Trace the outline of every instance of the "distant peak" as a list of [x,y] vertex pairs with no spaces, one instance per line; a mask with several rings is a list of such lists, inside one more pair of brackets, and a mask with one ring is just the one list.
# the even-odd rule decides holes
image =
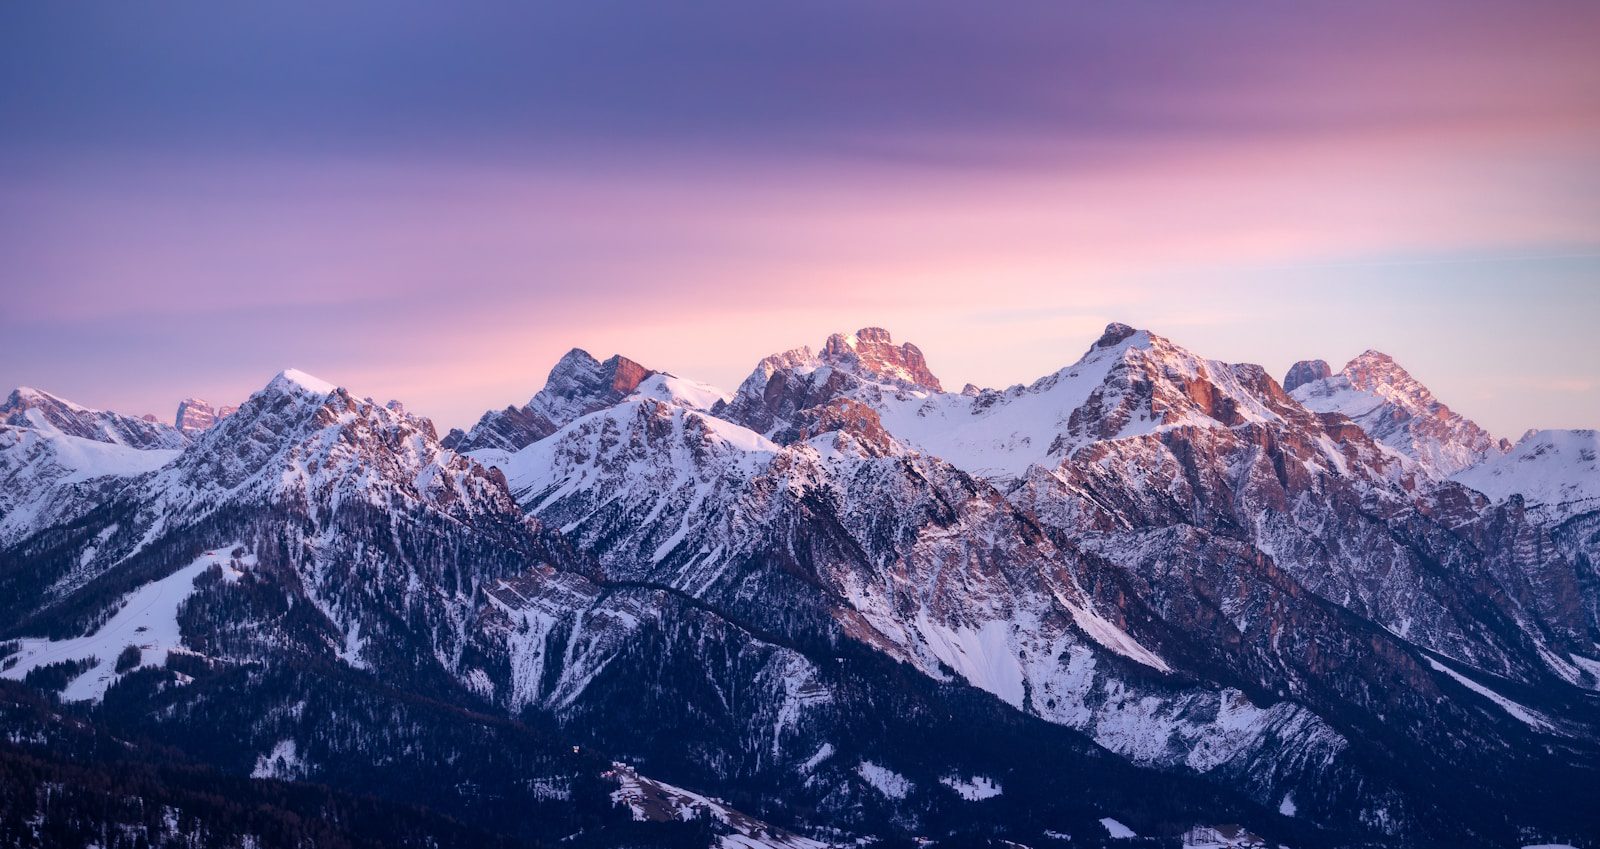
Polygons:
[[587,351],[581,348],[574,347],[560,358],[555,368],[559,369],[565,366],[583,365],[592,367],[598,365],[599,361]]
[[1352,364],[1369,363],[1375,363],[1394,364],[1395,361],[1393,357],[1383,352],[1369,348],[1351,360],[1350,364],[1347,364],[1347,368]]
[[549,373],[544,391],[569,396],[598,393],[606,386],[624,395],[633,391],[642,380],[654,372],[629,358],[616,354],[601,362],[581,348],[573,348],[559,360]]
[[1357,388],[1368,392],[1399,393],[1410,396],[1423,403],[1433,402],[1432,394],[1389,355],[1373,349],[1368,349],[1349,361],[1340,372]]
[[1332,375],[1331,367],[1326,361],[1319,359],[1297,361],[1287,372],[1283,381],[1283,389],[1290,392],[1301,386],[1328,378]]
[[190,397],[181,402],[178,406],[175,421],[177,429],[191,435],[207,429],[222,419],[236,412],[238,408],[231,406],[215,406],[205,399]]
[[834,334],[827,339],[819,357],[824,363],[865,373],[872,377],[909,384],[937,391],[943,391],[938,379],[927,367],[924,355],[917,346],[907,342],[896,347],[889,331],[879,327],[865,327],[852,334]]
[[304,391],[319,395],[327,395],[337,390],[337,386],[300,370],[296,369],[286,369],[275,376],[267,386],[282,391]]
[[30,386],[19,386],[10,393],[5,404],[6,409],[24,407],[42,402],[53,402],[77,410],[84,410],[88,409],[73,402],[50,393]]

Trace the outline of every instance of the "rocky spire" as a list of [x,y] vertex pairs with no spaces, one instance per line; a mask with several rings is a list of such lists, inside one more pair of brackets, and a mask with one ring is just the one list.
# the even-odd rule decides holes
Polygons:
[[187,398],[179,404],[174,425],[187,436],[209,429],[217,422],[237,411],[235,406],[214,406],[206,400],[197,398]]

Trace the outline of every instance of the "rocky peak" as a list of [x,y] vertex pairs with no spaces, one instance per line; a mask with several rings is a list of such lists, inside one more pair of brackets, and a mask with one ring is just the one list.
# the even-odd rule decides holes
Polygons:
[[430,421],[352,394],[345,389],[302,372],[283,371],[243,403],[236,413],[197,434],[193,445],[168,467],[152,485],[168,510],[196,515],[231,499],[288,499],[290,503],[335,508],[339,502],[360,499],[370,504],[394,506],[401,501],[426,502],[446,511],[492,509],[484,506],[500,497],[486,471],[470,460],[443,450]]
[[210,428],[217,422],[237,411],[236,406],[215,406],[203,399],[195,398],[187,398],[179,404],[175,421],[175,426],[186,435],[192,435]]
[[613,355],[602,362],[580,348],[573,348],[559,360],[549,373],[545,386],[522,407],[511,406],[484,414],[469,432],[453,431],[444,441],[445,446],[461,452],[488,449],[516,451],[553,433],[565,425],[583,416],[617,404],[635,392],[643,382],[658,373],[622,355]]
[[1290,391],[1297,402],[1318,413],[1337,413],[1348,417],[1373,438],[1414,461],[1419,468],[1433,478],[1444,478],[1504,451],[1501,441],[1495,440],[1487,431],[1439,401],[1432,392],[1388,355],[1370,348],[1348,362],[1340,371],[1329,376],[1295,384]]
[[1333,373],[1330,366],[1325,360],[1303,360],[1295,363],[1286,374],[1283,383],[1283,389],[1290,392],[1303,385],[1328,378]]
[[172,427],[138,417],[88,408],[43,391],[29,387],[19,387],[11,393],[0,407],[0,424],[57,432],[78,438],[142,449],[160,449],[181,448],[186,442],[184,435]]
[[1431,392],[1416,380],[1388,354],[1372,349],[1368,349],[1349,361],[1340,372],[1357,388],[1366,391],[1378,392],[1398,398],[1409,398],[1420,404],[1435,400]]
[[1132,326],[1118,322],[1112,322],[1107,324],[1101,337],[1091,346],[1091,350],[1108,348],[1116,345],[1140,332]]
[[928,368],[923,353],[914,345],[907,342],[896,347],[889,332],[881,328],[868,327],[851,334],[834,334],[828,338],[819,356],[822,362],[835,367],[854,371],[862,377],[942,392],[940,381]]
[[529,401],[530,406],[557,406],[558,400],[570,400],[585,403],[609,399],[609,403],[615,403],[634,391],[642,381],[655,372],[621,355],[614,355],[602,362],[597,360],[585,350],[574,348],[561,358],[549,374],[544,388]]

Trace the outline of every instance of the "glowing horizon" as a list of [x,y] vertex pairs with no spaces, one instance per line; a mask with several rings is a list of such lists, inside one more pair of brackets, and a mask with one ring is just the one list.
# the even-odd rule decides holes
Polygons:
[[560,354],[575,346],[733,389],[761,356],[874,324],[918,345],[949,386],[1024,384],[1073,362],[1111,319],[1149,328],[1209,358],[1262,363],[1278,378],[1295,359],[1345,360],[1368,347],[1388,352],[1453,408],[1506,438],[1532,427],[1600,427],[1600,91],[1600,6],[1555,2],[1162,9],[1029,7],[1002,21],[956,5],[750,9],[712,4],[689,14],[550,6],[444,11],[398,4],[265,12],[180,4],[153,25],[133,10],[6,9],[0,20],[0,272],[4,273],[0,386],[31,385],[91,406],[167,418],[184,396],[234,404],[291,365],[458,427],[532,394]]

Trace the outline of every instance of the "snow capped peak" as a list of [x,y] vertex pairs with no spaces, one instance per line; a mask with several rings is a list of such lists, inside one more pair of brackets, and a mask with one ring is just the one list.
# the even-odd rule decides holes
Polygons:
[[[464,452],[488,449],[515,451],[552,434],[565,425],[585,415],[614,405],[638,391],[647,379],[658,373],[622,355],[614,355],[602,362],[580,348],[573,348],[563,355],[549,373],[545,385],[523,406],[487,411],[468,433],[453,432],[445,441],[445,447]],[[720,397],[720,393],[707,387],[698,388],[686,380],[672,386],[657,386],[654,393],[659,397],[672,397],[688,403],[687,398],[703,399],[708,392]],[[672,396],[673,390],[682,390],[682,396]]]
[[719,403],[726,403],[731,397],[724,391],[710,385],[662,372],[656,372],[640,382],[633,395],[645,397],[701,411],[709,411]]
[[580,370],[593,369],[599,365],[599,361],[587,351],[579,347],[573,347],[559,359],[556,365],[552,367],[551,378],[558,373]]
[[1373,349],[1368,349],[1349,361],[1340,372],[1351,380],[1356,387],[1368,391],[1386,391],[1397,394],[1402,393],[1419,401],[1433,400],[1432,393],[1415,379],[1389,355]]
[[266,388],[273,391],[294,393],[307,392],[317,395],[328,395],[337,390],[337,386],[300,370],[290,368],[278,373],[269,383]]
[[89,408],[39,389],[23,386],[14,390],[0,406],[0,424],[26,428],[139,449],[166,449],[183,447],[185,437],[173,427],[143,418]]
[[634,391],[642,380],[655,372],[622,355],[614,355],[602,362],[580,348],[573,348],[559,360],[549,373],[545,387],[529,401],[529,406],[557,406],[557,400],[615,395],[617,400]]
[[17,409],[23,409],[43,403],[53,402],[69,409],[86,412],[88,408],[68,400],[36,388],[27,386],[19,386],[12,391],[4,404],[0,406],[0,412],[10,412]]

